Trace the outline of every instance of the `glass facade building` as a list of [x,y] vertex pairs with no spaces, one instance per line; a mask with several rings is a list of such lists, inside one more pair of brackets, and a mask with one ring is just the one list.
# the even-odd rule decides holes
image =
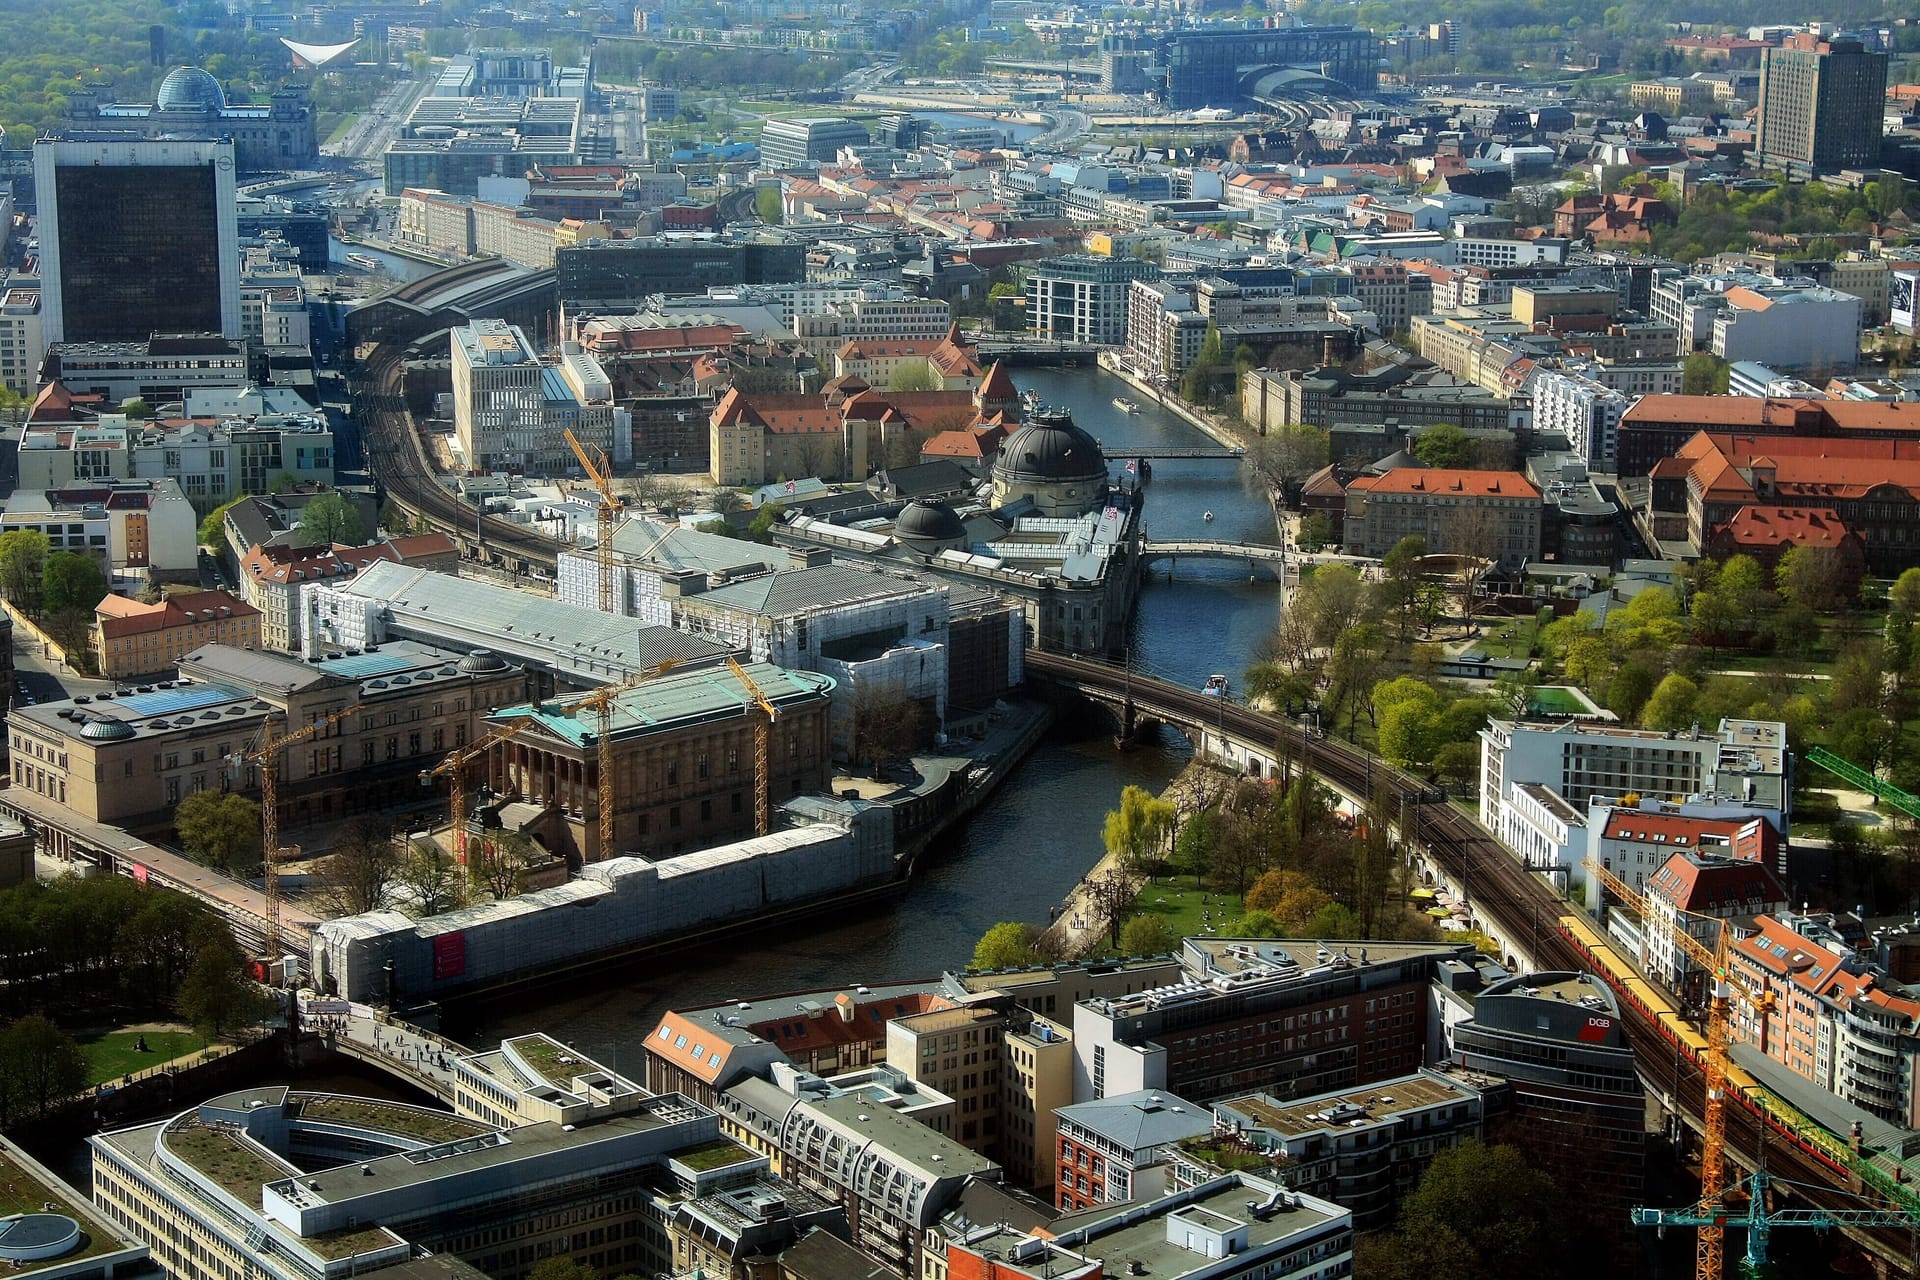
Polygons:
[[1235,106],[1247,102],[1251,86],[1266,74],[1296,68],[1338,82],[1360,95],[1371,94],[1378,84],[1379,45],[1372,32],[1345,26],[1186,31],[1168,36],[1162,49],[1166,77],[1164,103],[1174,109]]

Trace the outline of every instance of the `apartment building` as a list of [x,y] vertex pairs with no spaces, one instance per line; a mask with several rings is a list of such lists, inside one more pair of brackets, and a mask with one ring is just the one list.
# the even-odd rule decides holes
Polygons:
[[[1339,365],[1303,370],[1249,369],[1243,376],[1240,389],[1243,419],[1264,435],[1290,423],[1330,427],[1343,424],[1388,424],[1402,428],[1448,423],[1469,430],[1508,430],[1515,425],[1515,408],[1509,399],[1442,371],[1391,364],[1364,372],[1352,372]],[[1389,448],[1377,455],[1350,460],[1369,465],[1393,450]]]
[[177,482],[171,479],[88,481],[46,490],[21,487],[6,497],[0,515],[0,533],[24,530],[45,534],[51,550],[90,553],[111,574],[130,570],[157,580],[180,580],[198,574],[197,517]]
[[1763,165],[1806,176],[1848,168],[1873,167],[1879,165],[1889,54],[1868,49],[1858,37],[1823,38],[1799,32],[1781,46],[1768,48],[1762,53],[1756,152]]
[[94,646],[103,677],[121,679],[172,672],[181,660],[204,643],[218,643],[242,650],[262,647],[260,611],[226,592],[217,590],[174,594],[150,604],[110,594],[95,607]]
[[1479,555],[1513,569],[1539,557],[1544,506],[1542,491],[1520,472],[1449,469],[1397,467],[1378,475],[1361,475],[1347,485],[1343,543],[1356,555],[1382,556],[1405,537],[1423,536],[1431,553]]
[[21,396],[32,396],[38,384],[40,367],[47,343],[41,315],[41,292],[36,282],[19,281],[9,284],[0,295],[0,383]]
[[261,614],[262,642],[267,648],[284,652],[301,652],[304,644],[305,594],[311,585],[339,586],[370,565],[385,561],[458,575],[459,550],[444,533],[413,535],[358,547],[303,545],[254,545],[239,562],[240,595]]
[[1042,260],[1027,277],[1027,320],[1029,329],[1039,337],[1073,344],[1120,345],[1126,338],[1129,287],[1133,281],[1157,279],[1161,271],[1156,265],[1129,257],[1114,258],[1083,254],[1071,254]]
[[52,488],[103,480],[173,480],[196,509],[204,513],[240,494],[264,494],[289,477],[298,485],[331,485],[335,478],[333,433],[325,418],[315,411],[290,413],[254,412],[198,417],[188,415],[151,421],[131,420],[118,413],[102,414],[92,421],[30,422],[23,429],[16,452],[20,488]]
[[1157,1197],[1171,1189],[1172,1178],[1167,1155],[1176,1144],[1212,1132],[1214,1119],[1208,1109],[1168,1093],[1144,1090],[1061,1106],[1056,1110],[1057,1142],[1055,1206],[1065,1213]]
[[1611,471],[1617,455],[1619,420],[1632,402],[1631,396],[1588,377],[1566,372],[1544,372],[1535,378],[1532,385],[1535,432],[1543,434],[1559,433],[1565,436],[1575,452],[1594,470]]
[[[1673,457],[1700,432],[1721,433],[1742,437],[1793,437],[1846,440],[1920,441],[1920,403],[1705,395],[1701,396],[1650,396],[1640,399],[1622,413],[1618,426],[1618,473],[1624,477],[1646,476],[1661,460]],[[1755,442],[1759,452],[1774,448],[1772,438]]]

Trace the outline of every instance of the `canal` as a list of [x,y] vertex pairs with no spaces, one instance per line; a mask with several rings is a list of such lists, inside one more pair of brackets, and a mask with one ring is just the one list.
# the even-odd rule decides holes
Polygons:
[[[1102,723],[1062,724],[1035,750],[983,811],[947,837],[903,895],[842,918],[817,919],[797,928],[742,933],[726,943],[608,967],[600,976],[450,1009],[446,1032],[476,1046],[536,1028],[637,1067],[640,1042],[663,1010],[782,991],[929,977],[966,961],[981,933],[1001,920],[1042,921],[1099,856],[1101,821],[1127,783],[1161,789],[1184,763],[1185,748],[1176,738],[1167,750],[1115,751]],[[1170,584],[1163,568],[1141,594],[1130,653],[1137,669],[1195,687],[1216,670],[1238,676],[1278,619],[1280,593],[1272,581],[1249,583],[1244,563],[1181,564]],[[1271,544],[1275,539],[1273,516],[1259,487],[1246,481],[1243,463],[1169,459],[1155,464],[1146,507],[1148,531],[1157,538],[1202,537]],[[1016,383],[1065,408],[1104,444],[1117,472],[1128,450],[1204,446],[1206,437],[1178,418],[1144,400],[1137,414],[1122,414],[1110,401],[1129,390],[1118,379],[1093,369],[1016,371]]]

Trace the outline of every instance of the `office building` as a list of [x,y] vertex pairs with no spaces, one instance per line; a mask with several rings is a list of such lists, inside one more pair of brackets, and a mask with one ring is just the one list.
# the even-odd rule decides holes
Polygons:
[[112,406],[137,397],[154,406],[180,401],[196,390],[237,387],[249,383],[249,349],[243,341],[214,332],[176,333],[157,332],[134,340],[54,342],[47,347],[41,370],[41,383],[59,382],[67,393],[97,396]]
[[1145,1275],[1162,1280],[1323,1280],[1352,1274],[1353,1216],[1341,1205],[1290,1190],[1274,1181],[1247,1173],[1231,1173],[1146,1201],[1071,1216],[1030,1231],[1002,1223],[984,1224],[946,1240],[946,1275],[956,1280],[1095,1280],[1105,1276]]
[[1738,396],[1644,396],[1622,412],[1618,426],[1618,472],[1623,477],[1647,476],[1662,460],[1675,457],[1698,432],[1721,433],[1740,438],[1754,437],[1762,452],[1773,450],[1776,437],[1818,438],[1839,441],[1889,441],[1920,442],[1920,403]]
[[1064,1213],[1159,1197],[1173,1185],[1167,1155],[1176,1144],[1210,1133],[1215,1125],[1211,1111],[1171,1094],[1149,1089],[1061,1106],[1055,1110],[1057,1153],[1055,1203]]
[[0,517],[0,533],[26,529],[47,535],[51,549],[90,553],[110,575],[134,570],[134,576],[173,580],[197,576],[197,517],[177,482],[171,479],[86,481],[45,490],[19,488],[5,498]]
[[0,384],[24,397],[32,397],[38,384],[40,368],[47,344],[42,313],[42,294],[37,280],[20,279],[0,286]]
[[633,305],[642,303],[655,294],[705,294],[710,286],[778,284],[805,280],[807,273],[804,246],[797,241],[716,239],[708,236],[677,235],[617,240],[601,240],[555,249],[559,297],[573,310],[584,304]]
[[1506,1090],[1499,1082],[1483,1077],[1425,1069],[1358,1089],[1283,1099],[1263,1091],[1217,1102],[1212,1109],[1213,1133],[1223,1141],[1263,1153],[1274,1165],[1269,1175],[1296,1191],[1336,1201],[1353,1213],[1356,1230],[1369,1231],[1390,1226],[1401,1198],[1415,1187],[1435,1156],[1463,1142],[1485,1138],[1487,1120],[1505,1106]]
[[1867,49],[1857,37],[1837,37],[1830,40],[1802,33],[1762,53],[1756,151],[1763,165],[1802,174],[1831,172],[1846,168],[1877,168],[1879,164],[1888,69],[1888,53]]
[[540,475],[575,472],[580,463],[566,439],[567,431],[618,466],[631,459],[631,434],[618,431],[615,424],[627,416],[614,408],[611,385],[597,363],[574,344],[564,344],[557,365],[545,365],[520,328],[499,320],[483,319],[453,329],[451,343],[455,438],[469,471],[516,470]]
[[425,96],[420,99],[383,156],[385,195],[398,197],[408,188],[434,189],[456,196],[475,196],[481,177],[523,177],[531,167],[577,164],[588,141],[583,136],[581,101],[567,97],[479,98]]
[[770,118],[766,121],[759,144],[763,166],[769,169],[803,168],[833,161],[843,147],[866,147],[872,141],[866,125],[839,117],[796,117],[785,119]]
[[1598,1227],[1624,1232],[1628,1209],[1642,1202],[1647,1104],[1613,991],[1590,974],[1569,972],[1539,972],[1502,979],[1478,994],[1470,1017],[1451,1028],[1453,1061],[1468,1070],[1506,1079],[1510,1086],[1509,1104],[1499,1125],[1490,1127],[1489,1139],[1517,1145],[1537,1168],[1579,1168],[1584,1204]]
[[1542,490],[1519,472],[1439,469],[1415,465],[1357,477],[1345,489],[1344,545],[1355,554],[1379,557],[1407,536],[1423,536],[1431,554],[1479,555],[1513,569],[1540,557],[1543,510]]
[[1432,1026],[1427,987],[1438,963],[1472,955],[1465,944],[1274,942],[1189,937],[1182,945],[1183,979],[1128,996],[1087,998],[1074,1006],[1075,1098],[1088,1100],[1145,1090],[1168,1090],[1201,1102],[1260,1088],[1305,1094],[1352,1087],[1404,1074],[1424,1064]]
[[[1525,813],[1528,803],[1557,805],[1566,824],[1579,825],[1592,798],[1611,805],[1627,795],[1682,801],[1695,797],[1723,798],[1732,805],[1751,806],[1755,813],[1791,814],[1793,759],[1786,747],[1786,729],[1783,723],[1723,719],[1716,731],[1671,734],[1583,720],[1538,721],[1494,720],[1481,733],[1480,819],[1488,828],[1521,850],[1532,847],[1519,828],[1540,826],[1539,816]],[[1549,842],[1539,843],[1538,869],[1551,867]]]
[[302,484],[330,485],[334,480],[332,431],[322,416],[312,413],[133,421],[113,412],[90,422],[30,422],[23,428],[16,456],[19,488],[53,489],[115,479],[174,480],[197,511],[204,513],[241,493],[263,494],[287,476]]
[[451,58],[439,71],[428,90],[428,96],[439,98],[524,98],[548,96],[556,82],[554,61],[550,50],[534,48],[485,48]]
[[1363,97],[1371,93],[1378,81],[1378,41],[1372,32],[1344,26],[1310,27],[1235,28],[1222,26],[1173,33],[1163,38],[1160,55],[1165,77],[1162,104],[1171,110],[1244,106],[1258,93],[1279,91],[1268,87],[1302,78],[1295,68],[1314,67],[1319,74],[1305,77],[1310,83],[1328,79]]
[[111,86],[94,82],[66,95],[65,112],[69,130],[81,134],[92,131],[132,134],[145,139],[172,138],[231,139],[236,169],[248,173],[309,168],[318,156],[317,114],[305,85],[289,84],[273,90],[266,103],[228,103],[219,82],[203,68],[176,65],[162,80],[152,104],[113,101]]
[[242,331],[234,144],[230,141],[41,139],[34,144],[34,178],[38,200],[43,329],[46,342],[144,342],[156,334],[212,333],[238,339]]
[[458,1113],[364,1097],[264,1087],[219,1096],[164,1120],[100,1134],[90,1139],[95,1200],[115,1226],[147,1244],[172,1280],[218,1274],[289,1280],[372,1274],[403,1280],[524,1279],[541,1259],[564,1258],[596,1271],[655,1275],[673,1265],[668,1225],[679,1203],[765,1180],[766,1162],[720,1141],[716,1115],[679,1095],[656,1095],[543,1035],[508,1038],[496,1051],[454,1059]]
[[467,741],[478,717],[492,708],[524,700],[525,675],[498,658],[476,660],[401,642],[370,653],[312,663],[215,644],[203,645],[180,663],[173,687],[80,703],[59,701],[14,710],[8,725],[15,786],[52,801],[81,818],[145,832],[166,831],[181,797],[203,789],[257,792],[257,770],[231,778],[227,758],[256,738],[265,722],[302,724],[353,704],[364,709],[317,735],[310,746],[284,755],[278,783],[287,827],[418,799],[417,772]]
[[1335,448],[1333,460],[1368,465],[1393,452],[1406,440],[1404,428],[1446,423],[1471,431],[1509,430],[1516,416],[1510,399],[1436,369],[1415,369],[1403,364],[1388,364],[1365,372],[1353,372],[1339,365],[1301,370],[1248,369],[1240,386],[1242,416],[1263,435],[1293,424],[1333,427],[1358,424],[1387,427],[1377,437],[1386,446],[1363,456]]
[[1156,280],[1161,272],[1156,265],[1129,257],[1104,257],[1087,254],[1070,254],[1042,260],[1035,265],[1026,282],[1028,330],[1043,338],[1076,344],[1119,345],[1127,339],[1129,285],[1135,280]]
[[[9,1274],[19,1280],[158,1280],[162,1273],[137,1233],[124,1229],[90,1199],[13,1142],[0,1138],[0,1160],[11,1203],[22,1207],[27,1216],[7,1220],[6,1239],[0,1241],[0,1255],[9,1262]],[[0,839],[11,845],[22,831],[8,823],[0,831]],[[32,840],[28,837],[25,850],[27,879],[32,879]]]

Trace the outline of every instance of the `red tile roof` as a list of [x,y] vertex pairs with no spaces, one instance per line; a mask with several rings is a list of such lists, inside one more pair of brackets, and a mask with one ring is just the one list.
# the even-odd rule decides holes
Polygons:
[[1750,915],[1785,908],[1788,892],[1775,874],[1762,863],[1688,853],[1676,853],[1647,881],[1647,892],[1662,899],[1683,911],[1710,916]]
[[258,616],[259,610],[224,591],[204,591],[172,595],[159,602],[147,604],[115,596],[105,598],[95,610],[101,634],[107,638],[118,638],[181,626],[201,625],[211,621]]
[[1495,496],[1541,498],[1541,491],[1521,473],[1511,471],[1411,468],[1396,468],[1376,477],[1363,476],[1354,480],[1347,489],[1373,493],[1397,493],[1454,494],[1489,497]]
[[1742,507],[1724,527],[1727,536],[1738,545],[1775,548],[1794,546],[1838,548],[1846,544],[1853,534],[1833,508],[1749,505]]

